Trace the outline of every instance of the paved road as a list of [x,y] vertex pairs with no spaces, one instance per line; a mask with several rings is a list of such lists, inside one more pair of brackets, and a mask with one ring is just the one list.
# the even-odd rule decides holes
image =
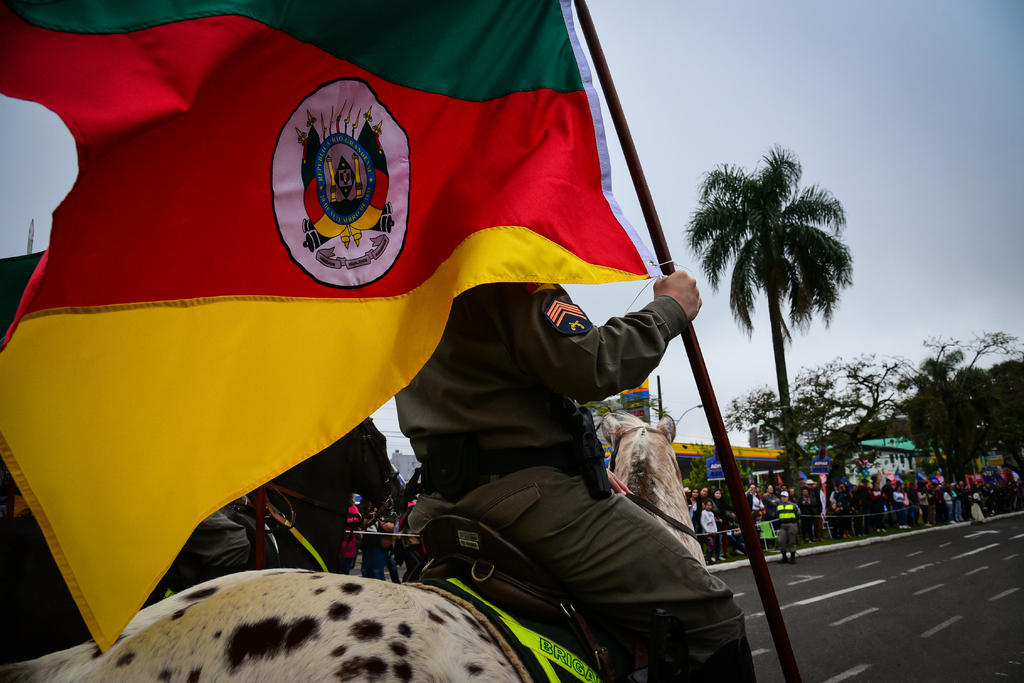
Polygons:
[[[796,565],[769,564],[771,575],[804,683],[836,683],[886,680],[901,683],[929,682],[1024,681],[1024,517],[1014,516],[987,524],[938,529],[929,533],[829,554],[799,558]],[[732,588],[747,616],[747,628],[760,683],[776,683],[784,680],[751,571],[747,568],[716,574]]]

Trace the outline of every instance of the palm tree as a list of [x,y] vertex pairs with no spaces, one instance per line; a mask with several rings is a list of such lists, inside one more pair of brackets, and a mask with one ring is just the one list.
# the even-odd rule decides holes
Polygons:
[[763,163],[750,174],[736,166],[721,166],[706,174],[699,188],[699,201],[687,229],[688,245],[702,262],[703,271],[716,292],[730,263],[735,262],[730,283],[730,306],[737,323],[748,335],[752,334],[755,293],[760,292],[767,298],[783,424],[783,442],[792,478],[796,481],[800,451],[790,416],[790,396],[784,346],[791,338],[782,310],[787,305],[790,325],[805,331],[815,314],[820,314],[827,326],[831,322],[843,288],[852,285],[852,258],[848,247],[839,240],[846,221],[843,206],[829,191],[815,186],[799,189],[802,168],[794,153],[776,146],[763,157]]

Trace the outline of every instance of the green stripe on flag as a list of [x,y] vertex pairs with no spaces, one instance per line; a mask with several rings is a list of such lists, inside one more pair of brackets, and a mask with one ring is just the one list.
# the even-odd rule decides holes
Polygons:
[[487,101],[515,92],[542,89],[571,92],[583,89],[559,0],[446,0],[442,2],[402,0],[343,2],[252,0],[149,0],[129,3],[122,0],[69,0],[62,2],[42,3],[7,0],[13,11],[30,24],[55,31],[84,34],[114,34],[138,31],[174,22],[233,15],[247,17],[284,32],[396,84],[471,101]]
[[8,258],[0,260],[0,339],[6,333],[14,319],[24,291],[34,271],[42,256],[43,252]]

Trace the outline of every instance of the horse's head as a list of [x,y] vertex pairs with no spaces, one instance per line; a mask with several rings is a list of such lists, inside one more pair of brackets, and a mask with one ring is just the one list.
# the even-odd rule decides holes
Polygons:
[[635,416],[622,412],[606,414],[601,423],[602,434],[612,447],[612,471],[634,492],[646,498],[654,478],[666,476],[680,477],[672,444],[675,437],[675,421],[667,415],[661,419],[656,427],[647,424]]
[[371,418],[367,418],[354,430],[360,441],[361,458],[354,459],[352,470],[352,488],[368,498],[385,516],[395,510],[402,499],[403,487],[397,471],[393,467],[387,455],[386,438],[376,427]]

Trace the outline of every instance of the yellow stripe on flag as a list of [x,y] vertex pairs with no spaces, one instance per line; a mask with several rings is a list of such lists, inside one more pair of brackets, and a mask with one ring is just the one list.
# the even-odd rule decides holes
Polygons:
[[[44,531],[47,541],[99,647],[108,649],[137,611],[198,523],[213,511],[333,443],[407,384],[433,351],[444,328],[452,297],[477,284],[496,281],[590,283],[640,279],[637,275],[590,264],[524,227],[497,227],[472,234],[424,284],[406,295],[385,299],[292,299],[268,297],[219,298],[43,312],[25,317],[0,359],[0,449]],[[517,265],[501,264],[495,254],[523,254]]]

